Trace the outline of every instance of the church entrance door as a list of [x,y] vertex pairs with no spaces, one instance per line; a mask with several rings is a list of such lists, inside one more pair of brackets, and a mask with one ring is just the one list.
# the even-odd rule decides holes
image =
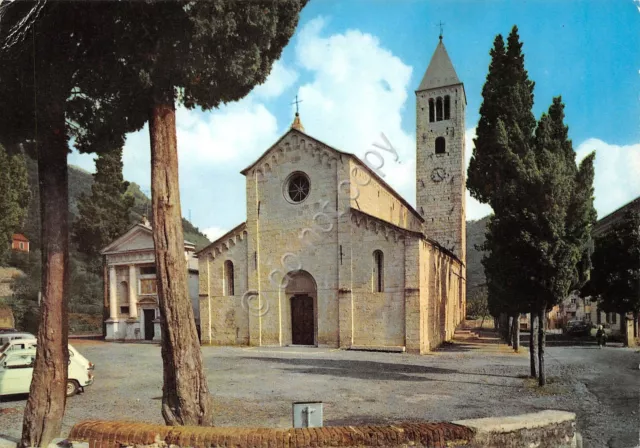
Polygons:
[[313,298],[305,294],[296,295],[291,298],[291,312],[292,334],[292,344],[297,345],[314,345],[314,320]]
[[154,330],[155,310],[153,309],[144,309],[144,336],[145,340],[153,340],[154,336]]

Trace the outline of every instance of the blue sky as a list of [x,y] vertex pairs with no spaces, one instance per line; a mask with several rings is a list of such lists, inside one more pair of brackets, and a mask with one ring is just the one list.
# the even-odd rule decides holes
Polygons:
[[[245,220],[244,177],[238,172],[252,162],[288,129],[293,115],[292,101],[297,93],[301,97],[300,113],[307,132],[332,146],[361,155],[384,133],[401,155],[398,163],[389,162],[384,168],[386,180],[413,204],[415,200],[415,89],[425,71],[439,38],[438,22],[444,22],[444,43],[467,93],[467,152],[469,157],[493,40],[498,33],[506,37],[514,24],[518,26],[530,78],[535,82],[535,117],[547,109],[553,97],[561,94],[565,103],[566,121],[579,160],[592,150],[596,150],[596,208],[602,217],[640,194],[640,0],[523,1],[311,0],[303,11],[297,31],[267,81],[244,99],[211,112],[178,110],[178,137],[183,214],[213,238]],[[128,136],[124,156],[124,176],[148,190],[150,182],[148,129]],[[468,199],[468,219],[479,219],[491,210]],[[69,161],[93,172],[92,156],[73,154]]]

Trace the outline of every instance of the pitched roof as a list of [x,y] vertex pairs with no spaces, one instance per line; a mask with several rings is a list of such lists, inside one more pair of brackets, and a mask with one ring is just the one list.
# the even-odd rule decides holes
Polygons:
[[246,221],[240,224],[224,234],[203,248],[196,252],[196,256],[203,252],[207,250],[211,247],[217,244],[224,239],[228,238],[229,237],[233,234],[239,231],[242,231],[246,229]]
[[417,91],[432,89],[453,85],[462,84],[456,73],[442,40],[440,40],[434,52],[428,67]]
[[[122,235],[117,238],[99,252],[103,255],[110,254],[108,253],[120,252],[116,249],[121,243],[125,242],[131,238],[137,233],[146,233],[150,235],[152,234],[152,228],[142,223],[138,223],[134,225]],[[184,240],[185,249],[195,250],[195,244],[188,241]],[[153,250],[153,247],[149,248]]]
[[13,234],[12,237],[13,240],[19,241],[23,241],[28,242],[29,240],[22,234]]
[[418,218],[420,222],[424,222],[424,218],[397,192],[361,159],[353,154],[339,150],[327,144],[299,129],[292,127],[284,134],[272,145],[254,162],[242,171],[240,173],[246,176],[250,169],[257,165],[262,159],[286,137],[292,133],[297,132],[307,138],[309,138],[338,154],[352,159],[357,163],[371,176],[385,188],[388,192],[402,203],[414,216]]

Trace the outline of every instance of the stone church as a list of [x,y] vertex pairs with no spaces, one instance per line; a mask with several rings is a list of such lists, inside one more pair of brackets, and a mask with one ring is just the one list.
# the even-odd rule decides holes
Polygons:
[[465,237],[465,94],[441,38],[416,93],[417,140],[416,145],[416,204],[414,208],[358,157],[325,144],[306,132],[297,113],[291,128],[257,160],[241,172],[246,178],[246,220],[198,252],[200,317],[203,344],[224,345],[279,346],[297,345],[426,353],[452,337],[455,327],[464,319],[466,270]]

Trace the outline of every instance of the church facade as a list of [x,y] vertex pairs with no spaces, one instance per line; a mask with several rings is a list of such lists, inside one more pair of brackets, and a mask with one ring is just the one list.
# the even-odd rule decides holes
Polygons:
[[255,162],[241,172],[246,178],[246,221],[198,252],[200,320],[203,344],[224,345],[280,346],[297,345],[426,353],[452,337],[455,328],[465,317],[465,215],[464,124],[466,97],[441,39],[416,94],[417,133],[416,204],[414,208],[358,157],[325,144],[305,132],[298,114],[291,128]]

